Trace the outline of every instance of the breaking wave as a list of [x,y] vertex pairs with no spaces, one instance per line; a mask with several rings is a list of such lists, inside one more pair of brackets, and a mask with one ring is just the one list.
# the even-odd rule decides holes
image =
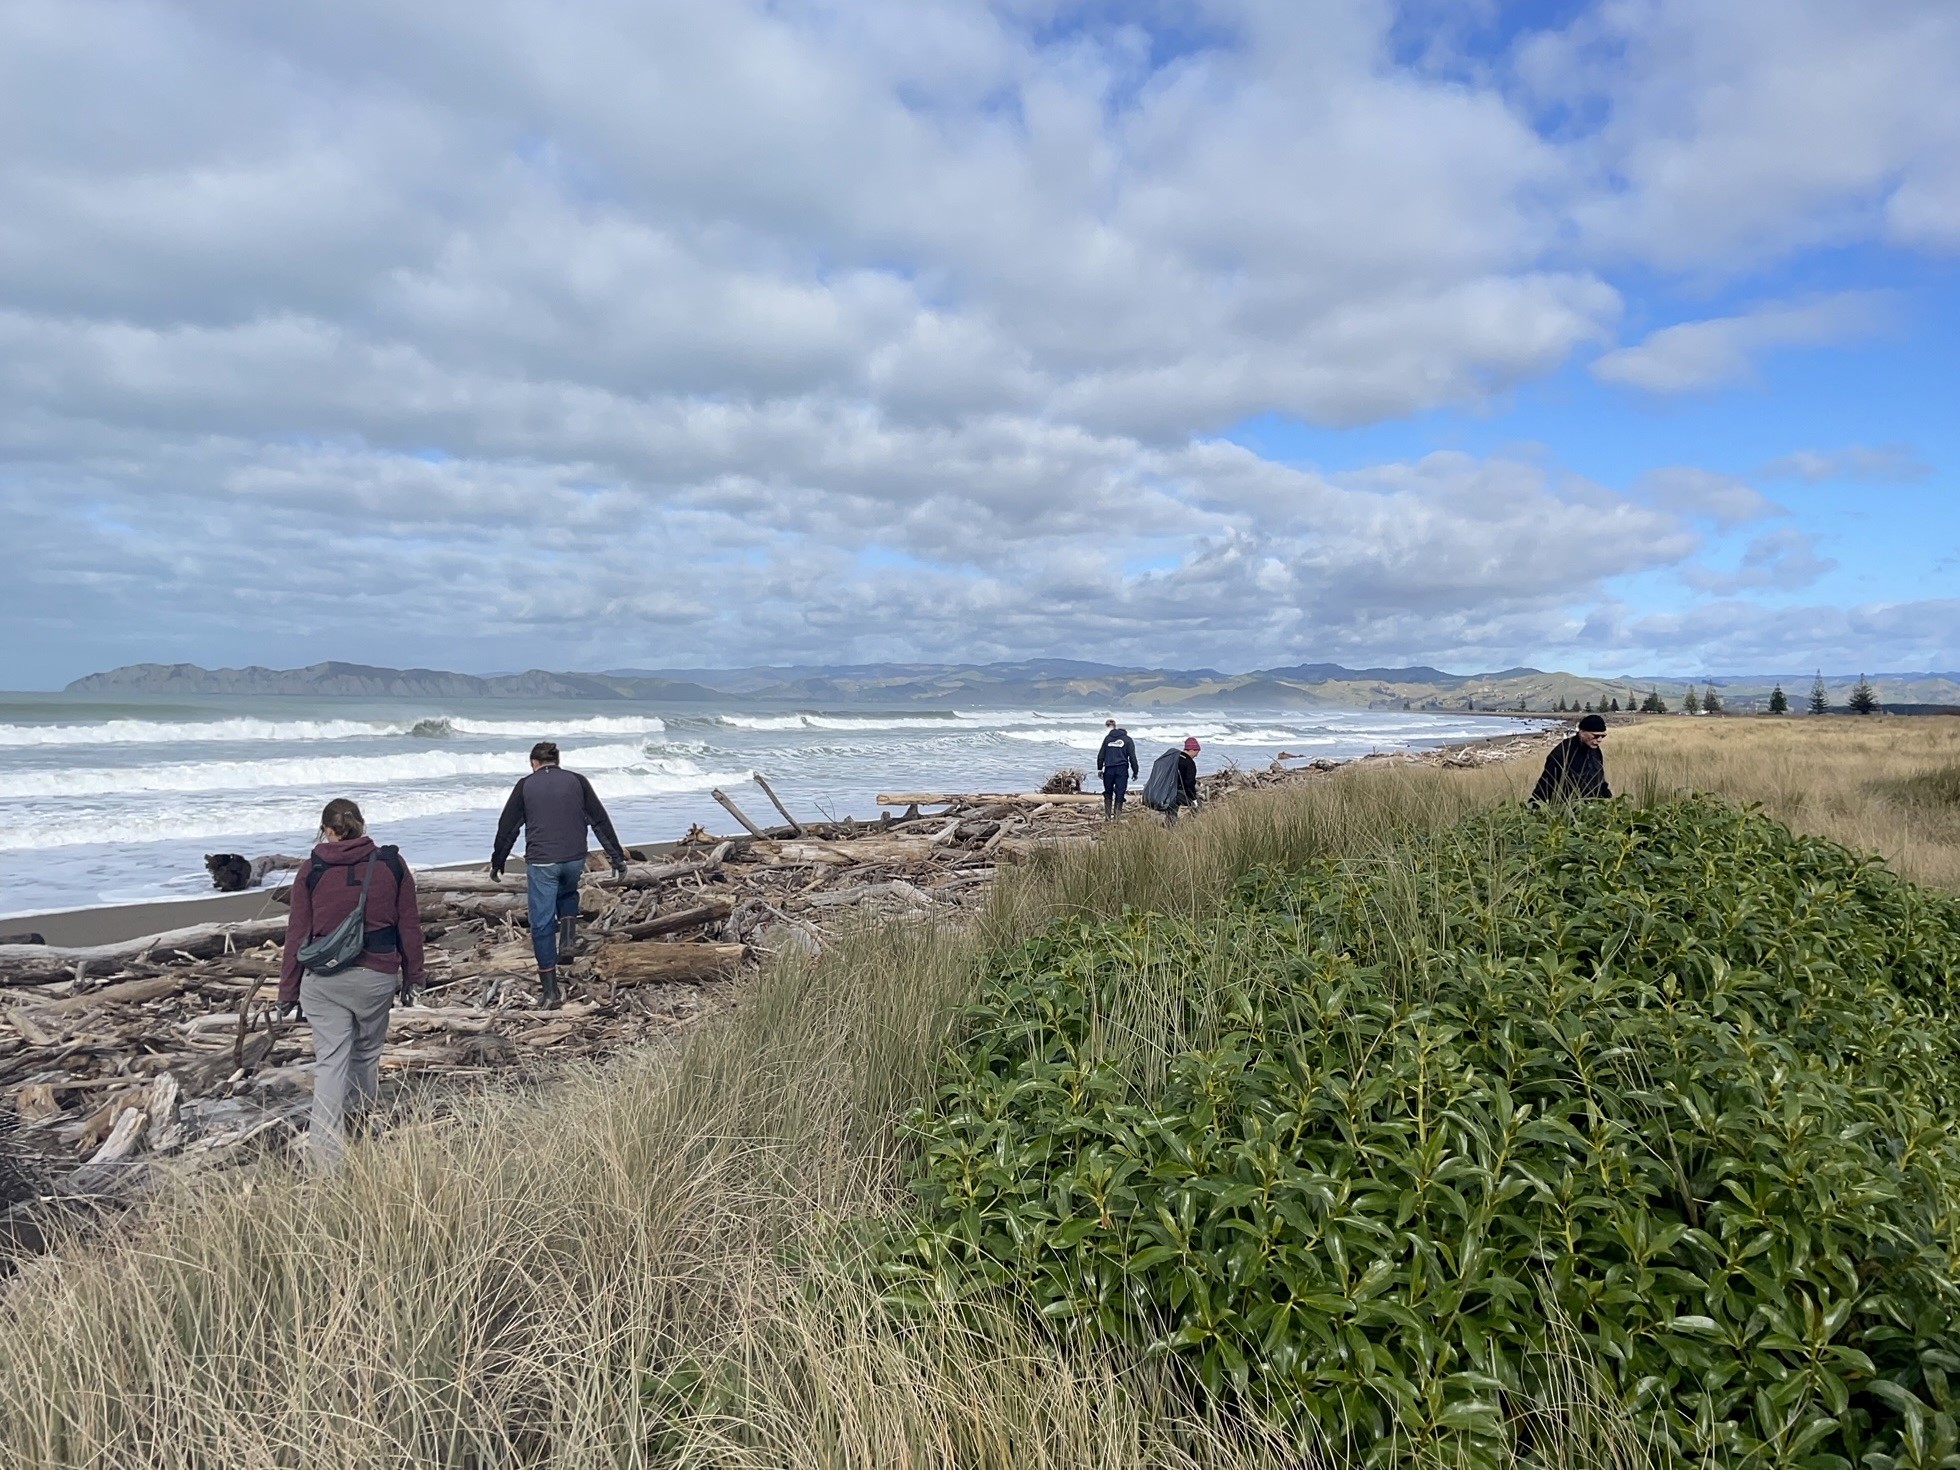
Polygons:
[[500,721],[443,715],[408,721],[222,719],[178,722],[119,719],[90,724],[0,724],[0,747],[50,747],[92,745],[326,741],[365,738],[409,737],[423,739],[471,737],[562,740],[590,736],[645,736],[665,732],[666,723],[657,716],[595,717],[568,720]]
[[[51,809],[10,816],[0,830],[0,851],[102,844],[129,844],[265,834],[309,841],[318,817],[316,804],[294,793],[278,796],[263,794],[150,801],[137,811]],[[508,794],[508,785],[500,779],[434,789],[392,788],[360,793],[362,809],[372,827],[421,818],[500,810]],[[634,769],[593,770],[593,786],[607,803],[696,792],[748,780],[748,771],[710,771],[684,759],[647,759]],[[494,823],[488,823],[483,834],[486,851]]]
[[[435,750],[401,754],[349,756],[304,756],[254,760],[233,760],[118,767],[85,767],[0,773],[0,799],[103,796],[139,792],[244,791],[268,788],[378,787],[400,782],[420,782],[474,776],[505,776],[513,783],[529,769],[523,752],[456,752]],[[566,763],[593,773],[655,762],[640,745],[614,744],[566,751]]]
[[616,717],[594,717],[573,720],[491,721],[442,715],[417,721],[405,733],[420,738],[438,739],[459,736],[545,740],[561,740],[586,736],[646,736],[663,733],[668,727],[658,716]]
[[903,716],[850,716],[799,712],[781,715],[717,715],[715,722],[731,728],[762,732],[781,732],[805,730],[860,731],[923,729],[948,730],[981,723],[971,718],[952,713]]

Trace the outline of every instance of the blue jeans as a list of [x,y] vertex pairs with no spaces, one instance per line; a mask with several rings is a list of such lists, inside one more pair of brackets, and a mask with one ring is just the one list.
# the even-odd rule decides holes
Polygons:
[[579,910],[578,886],[584,866],[583,858],[556,863],[527,864],[528,906],[532,941],[537,963],[541,970],[556,969],[558,918],[576,916]]

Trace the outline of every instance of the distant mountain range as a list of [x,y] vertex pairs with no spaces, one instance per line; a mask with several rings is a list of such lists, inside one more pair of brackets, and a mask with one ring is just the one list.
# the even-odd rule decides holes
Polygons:
[[[208,669],[189,664],[136,664],[86,676],[67,685],[69,693],[100,695],[269,695],[624,701],[683,704],[728,702],[813,709],[920,706],[1283,710],[1322,707],[1430,710],[1539,710],[1618,701],[1627,709],[1655,690],[1673,706],[1689,687],[1717,686],[1731,711],[1759,709],[1779,682],[1794,709],[1803,707],[1812,682],[1809,675],[1756,675],[1697,680],[1673,678],[1600,678],[1525,668],[1461,675],[1426,667],[1352,669],[1332,663],[1311,663],[1232,674],[1206,668],[1179,670],[1131,668],[1061,658],[980,664],[892,664],[660,670],[624,669],[593,673],[541,671],[483,677],[429,669],[396,669],[330,661],[285,671],[259,667]],[[1960,672],[1872,675],[1880,699],[1890,705],[1960,705]],[[1856,676],[1826,678],[1833,704],[1842,705]]]

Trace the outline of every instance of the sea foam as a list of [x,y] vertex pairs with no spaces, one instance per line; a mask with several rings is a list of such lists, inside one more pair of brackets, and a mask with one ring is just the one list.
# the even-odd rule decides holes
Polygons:
[[531,721],[486,720],[450,715],[434,715],[407,721],[219,719],[177,722],[119,719],[87,724],[0,724],[0,747],[44,747],[139,744],[292,742],[401,737],[423,739],[466,737],[563,740],[589,736],[655,735],[665,731],[666,725],[658,716],[594,717],[565,720],[539,719]]
[[[103,796],[140,792],[246,791],[268,788],[370,787],[472,776],[507,775],[513,782],[529,770],[525,750],[478,752],[424,750],[401,754],[345,756],[303,756],[140,765],[0,771],[0,799]],[[567,750],[565,764],[590,771],[626,768],[654,760],[640,745],[614,744]]]

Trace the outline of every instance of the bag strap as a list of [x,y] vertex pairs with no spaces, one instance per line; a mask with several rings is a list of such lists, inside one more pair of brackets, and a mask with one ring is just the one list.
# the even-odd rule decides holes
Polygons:
[[[405,865],[400,857],[398,847],[388,844],[377,849],[377,853],[389,868],[399,886],[404,880],[406,872]],[[309,892],[315,889],[320,878],[329,867],[342,865],[330,864],[314,855],[310,860],[303,880]]]
[[[365,929],[365,904],[371,881],[374,863],[376,854],[371,854],[366,863],[359,897],[354,914],[358,914]],[[330,866],[352,866],[321,863],[317,856],[314,860],[321,871]],[[313,875],[309,873],[309,886],[312,880]],[[317,934],[310,937],[316,938],[323,937]]]

